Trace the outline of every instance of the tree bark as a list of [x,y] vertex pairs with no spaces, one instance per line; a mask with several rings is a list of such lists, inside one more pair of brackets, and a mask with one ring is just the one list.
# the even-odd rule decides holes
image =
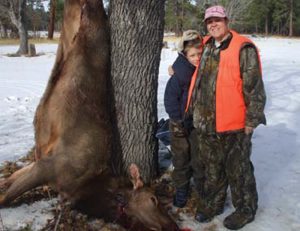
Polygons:
[[265,36],[268,36],[268,32],[269,34],[268,29],[268,15],[266,15],[265,18]]
[[140,168],[143,179],[147,182],[156,175],[158,164],[158,144],[155,135],[157,127],[157,93],[159,64],[163,38],[164,1],[150,0],[133,0],[129,1],[117,0],[111,0],[109,16],[111,32],[111,63],[112,91],[114,99],[113,119],[114,129],[114,142],[113,161],[115,169],[117,173],[123,173],[128,167],[130,163],[136,163]]
[[177,36],[181,36],[183,32],[183,28],[181,15],[182,6],[180,6],[179,0],[175,0],[174,4],[174,8],[176,20],[176,28],[175,35]]
[[10,7],[9,12],[10,18],[12,22],[18,29],[18,31],[20,39],[20,44],[17,54],[22,55],[24,55],[28,53],[28,35],[25,20],[25,16],[26,0],[19,0],[17,5],[18,7],[17,13],[18,15],[16,17],[15,10],[15,6],[13,1],[10,2]]
[[18,8],[19,20],[18,27],[20,38],[20,46],[18,52],[17,50],[17,54],[22,55],[24,55],[28,53],[28,37],[26,25],[25,18],[25,12],[26,4],[26,0],[20,0],[19,3],[19,10]]
[[290,7],[289,22],[289,37],[292,37],[293,35],[293,0],[290,0]]
[[49,18],[48,33],[48,39],[53,39],[54,29],[55,24],[55,20],[56,4],[56,0],[51,0],[50,3],[50,14]]
[[174,15],[174,19],[172,20],[174,20],[173,29],[175,33],[176,36],[179,36],[180,32],[180,17],[179,19],[180,15],[180,8],[178,0],[172,0],[170,1],[171,3],[172,11]]

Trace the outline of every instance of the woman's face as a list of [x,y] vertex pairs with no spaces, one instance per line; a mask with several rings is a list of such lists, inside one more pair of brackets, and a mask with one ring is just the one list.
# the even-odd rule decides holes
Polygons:
[[189,62],[195,66],[197,66],[199,62],[200,58],[202,54],[202,50],[204,49],[200,48],[195,48],[193,47],[189,49],[188,50],[186,54],[186,56]]
[[216,39],[216,41],[221,42],[226,36],[229,33],[228,22],[225,18],[213,17],[208,19],[207,18],[206,23],[207,29],[210,35]]

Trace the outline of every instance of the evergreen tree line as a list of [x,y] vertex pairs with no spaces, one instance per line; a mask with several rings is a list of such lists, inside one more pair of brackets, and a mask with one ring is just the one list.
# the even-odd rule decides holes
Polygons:
[[[50,12],[51,6],[50,8],[51,1],[47,0],[26,0],[26,6],[24,11],[25,15],[24,20],[25,18],[25,23],[27,31],[31,31],[30,35],[34,37],[39,36],[39,31],[48,31],[48,29],[50,18]],[[0,7],[0,37],[5,38],[19,38],[18,30],[16,26],[12,21],[10,15],[10,10],[14,11],[16,15],[19,9],[17,5],[19,4],[18,0],[13,0],[9,4],[8,1],[10,0],[1,0]],[[63,17],[63,12],[64,0],[52,0],[55,1],[55,28],[58,32],[60,30]],[[10,5],[14,4],[13,1],[15,1],[16,8],[10,7]],[[47,7],[43,4],[46,3]]]
[[[300,36],[300,0],[166,0],[165,7],[165,32],[174,32],[177,36],[181,36],[183,31],[189,29],[199,30],[203,35],[207,32],[203,21],[205,9],[211,5],[220,4],[226,8],[230,22],[230,27],[242,33],[251,33],[269,35]],[[48,31],[51,21],[51,15],[54,22],[53,24],[56,31],[60,31],[63,15],[63,8],[64,0],[26,0],[25,19],[27,30],[33,32],[33,36],[38,35],[37,31]],[[0,6],[0,37],[10,37],[14,38],[18,37],[18,29],[11,21],[8,14],[5,10],[5,5],[8,0],[2,0]],[[49,5],[45,8],[43,2]],[[53,8],[54,14],[50,13]],[[109,1],[105,0],[107,6]],[[55,3],[54,8],[50,6]]]
[[199,30],[204,35],[206,32],[205,26],[203,21],[205,9],[212,5],[221,4],[226,8],[228,16],[230,20],[230,27],[242,33],[251,33],[269,35],[296,36],[300,36],[300,0],[166,0],[165,9],[165,31],[169,32],[173,32],[177,35],[180,36],[184,30],[191,29]]

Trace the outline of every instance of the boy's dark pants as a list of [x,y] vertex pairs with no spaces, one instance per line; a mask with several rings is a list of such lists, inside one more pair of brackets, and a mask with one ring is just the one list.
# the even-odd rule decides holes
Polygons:
[[190,152],[190,145],[189,143],[187,131],[185,131],[183,127],[179,127],[177,126],[181,126],[171,122],[170,121],[169,129],[170,127],[171,135],[171,151],[173,156],[173,160],[172,160],[174,168],[173,172],[172,173],[172,178],[176,188],[181,188],[188,187],[190,179],[192,175],[192,170],[190,164],[191,157]]
[[198,149],[191,152],[192,154],[191,160],[194,178],[197,190],[199,194],[199,201],[197,211],[208,217],[212,217],[222,212],[226,196],[226,192],[229,184],[231,190],[232,202],[236,210],[248,209],[255,215],[258,199],[254,174],[254,169],[250,159],[251,151],[251,139],[252,135],[247,135],[243,132],[218,135],[213,135],[201,134],[197,128],[192,132],[196,133],[197,141],[198,145],[191,147]]

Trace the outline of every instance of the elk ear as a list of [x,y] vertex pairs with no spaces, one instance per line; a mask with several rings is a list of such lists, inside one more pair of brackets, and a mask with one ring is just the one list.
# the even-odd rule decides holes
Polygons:
[[136,164],[131,164],[129,167],[129,174],[131,179],[130,179],[133,185],[133,189],[136,190],[143,187],[144,184],[140,175],[139,169]]

